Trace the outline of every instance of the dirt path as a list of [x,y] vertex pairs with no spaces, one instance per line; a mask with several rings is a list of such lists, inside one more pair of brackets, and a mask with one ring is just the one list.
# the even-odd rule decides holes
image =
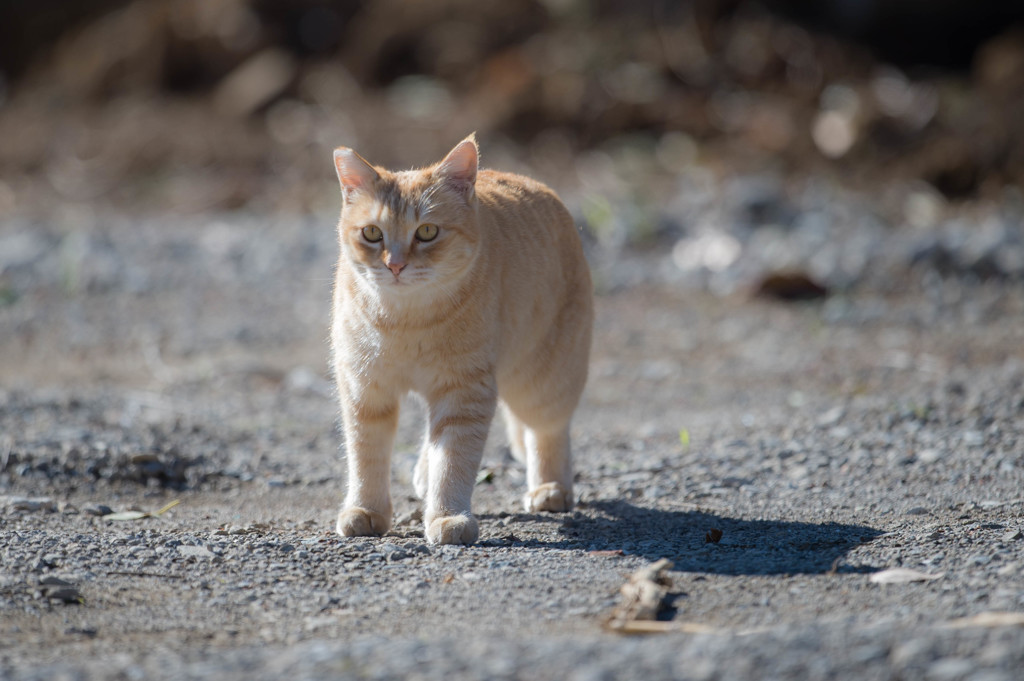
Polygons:
[[[536,516],[520,513],[523,471],[507,457],[500,434],[492,438],[474,501],[481,518],[481,543],[470,548],[425,545],[409,482],[420,430],[418,405],[407,404],[395,457],[397,531],[379,540],[342,541],[330,529],[343,486],[333,399],[325,376],[327,303],[334,235],[317,223],[201,220],[177,226],[110,221],[73,234],[53,227],[2,226],[0,239],[24,233],[24,260],[6,268],[7,296],[0,319],[0,678],[87,678],[441,678],[837,678],[1014,679],[1024,667],[1024,296],[1014,286],[948,281],[933,291],[835,296],[822,303],[794,305],[738,297],[722,299],[664,283],[610,287],[600,296],[591,382],[574,427],[581,504],[573,514]],[[626,639],[601,628],[627,575],[663,556],[674,561],[665,619],[702,627],[709,632]],[[870,574],[900,566],[935,578],[881,586]],[[107,521],[100,514],[131,509],[154,511],[181,502],[157,517]]]

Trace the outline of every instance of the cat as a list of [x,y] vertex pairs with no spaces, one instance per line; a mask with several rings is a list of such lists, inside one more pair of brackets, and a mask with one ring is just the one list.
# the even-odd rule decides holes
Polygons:
[[586,382],[593,321],[592,285],[580,238],[568,210],[552,190],[528,177],[478,168],[478,146],[471,134],[435,165],[423,169],[393,172],[374,166],[348,147],[335,149],[334,160],[343,200],[338,229],[340,253],[336,271],[331,337],[334,371],[338,388],[348,466],[347,494],[336,525],[342,536],[381,536],[391,528],[390,459],[401,397],[412,390],[427,402],[427,434],[413,474],[415,491],[424,502],[425,539],[434,544],[471,544],[479,538],[478,522],[471,512],[471,498],[489,427],[498,406],[504,414],[513,456],[526,463],[528,489],[523,500],[527,512],[571,510],[574,502],[569,426]]

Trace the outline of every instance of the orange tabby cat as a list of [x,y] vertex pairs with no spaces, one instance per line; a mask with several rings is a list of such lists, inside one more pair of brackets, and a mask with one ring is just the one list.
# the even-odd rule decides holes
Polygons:
[[395,172],[374,167],[349,148],[338,148],[333,154],[344,200],[338,227],[340,247],[333,304],[332,346],[348,456],[348,493],[336,525],[343,536],[382,535],[391,528],[390,459],[401,396],[412,390],[427,400],[428,430],[414,473],[415,492],[425,500],[424,522],[427,540],[434,543],[473,543],[478,537],[478,523],[471,513],[471,497],[490,422],[500,399],[514,455],[527,463],[528,491],[523,500],[527,511],[567,511],[574,505],[569,425],[586,380],[592,324],[592,287],[580,240],[569,213],[551,189],[523,176],[478,169],[478,149],[471,135],[432,168]]

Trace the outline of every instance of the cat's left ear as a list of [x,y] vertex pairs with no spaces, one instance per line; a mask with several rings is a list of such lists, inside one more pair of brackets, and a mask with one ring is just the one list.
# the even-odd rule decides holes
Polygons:
[[452,186],[465,195],[467,199],[472,196],[478,171],[478,149],[474,134],[471,134],[448,153],[436,170],[436,174]]

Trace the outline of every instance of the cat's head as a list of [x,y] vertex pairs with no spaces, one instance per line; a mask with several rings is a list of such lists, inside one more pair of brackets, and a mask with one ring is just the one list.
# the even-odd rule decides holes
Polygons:
[[475,185],[478,167],[478,152],[475,138],[471,135],[456,146],[441,162],[424,169],[392,172],[373,166],[351,149],[342,147],[334,150],[334,162],[341,186],[343,205],[338,226],[343,265],[346,259],[357,277],[386,296],[404,296],[426,291],[430,287],[447,288],[455,284],[469,269],[478,254],[480,235],[476,227],[476,205]]

